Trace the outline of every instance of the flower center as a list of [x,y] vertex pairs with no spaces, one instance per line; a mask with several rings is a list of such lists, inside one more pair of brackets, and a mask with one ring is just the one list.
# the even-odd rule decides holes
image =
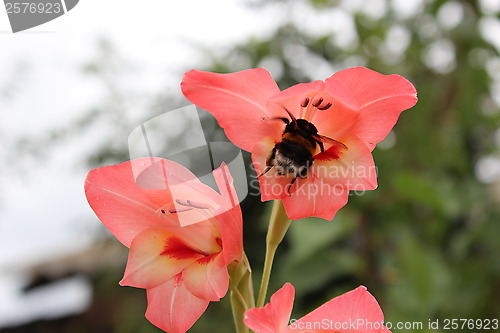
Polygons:
[[207,264],[214,259],[215,255],[222,251],[222,241],[218,236],[215,240],[215,243],[212,249],[208,251],[204,251],[199,249],[196,249],[189,245],[181,239],[175,236],[166,239],[162,252],[159,254],[162,256],[167,256],[179,260],[195,259],[201,264]]

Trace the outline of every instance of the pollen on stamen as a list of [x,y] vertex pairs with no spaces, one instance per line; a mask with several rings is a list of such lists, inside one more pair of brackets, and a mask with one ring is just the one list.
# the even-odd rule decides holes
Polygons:
[[159,216],[166,216],[170,215],[170,212],[166,206],[164,206],[162,207],[157,210],[156,209],[156,214]]
[[175,202],[180,205],[184,206],[191,207],[191,204],[190,206],[189,201],[183,202],[179,199],[176,199]]
[[329,109],[332,105],[332,104],[333,103],[329,102],[325,105],[320,107],[319,105],[317,108],[317,109],[321,110],[325,110]]
[[199,202],[194,202],[188,199],[189,200],[181,201],[180,199],[176,199],[175,202],[180,205],[193,208],[200,209],[209,209],[210,207],[209,205]]
[[301,104],[300,102],[301,107],[305,107],[309,104],[310,100],[310,99],[311,98],[307,97],[303,100],[302,100]]
[[189,211],[193,209],[192,207],[188,207],[179,209],[174,208],[171,204],[162,207],[156,211],[157,215],[162,216],[167,216],[171,214],[174,214]]
[[314,100],[312,105],[315,107],[318,107],[323,102],[323,98],[319,97],[319,98]]

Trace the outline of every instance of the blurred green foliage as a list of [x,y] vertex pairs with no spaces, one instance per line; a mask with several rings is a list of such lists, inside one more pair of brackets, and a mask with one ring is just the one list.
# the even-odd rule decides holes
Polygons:
[[[362,194],[352,194],[348,203],[332,222],[312,218],[294,222],[278,252],[270,289],[271,294],[288,281],[295,285],[297,294],[292,318],[299,318],[331,298],[363,284],[380,301],[387,322],[422,322],[423,329],[393,329],[393,332],[445,332],[428,329],[428,322],[456,318],[500,318],[500,208],[500,180],[483,180],[478,164],[483,158],[499,156],[500,107],[493,87],[500,75],[498,50],[485,39],[480,28],[486,16],[498,20],[499,13],[487,13],[477,1],[424,1],[412,13],[403,15],[395,5],[398,1],[365,1],[366,5],[350,6],[348,1],[311,0],[294,2],[276,1],[253,1],[248,9],[255,12],[256,18],[269,12],[290,12],[275,31],[240,43],[224,51],[205,50],[207,62],[198,69],[222,72],[231,72],[264,65],[274,75],[282,90],[296,83],[327,78],[319,76],[329,69],[333,71],[352,66],[363,65],[385,74],[398,73],[412,81],[417,88],[419,101],[415,107],[403,113],[393,132],[373,153],[378,169],[379,189]],[[117,287],[122,272],[104,271],[95,276],[96,296],[91,313],[98,307],[103,313],[91,320],[88,313],[73,319],[95,332],[130,333],[160,331],[144,320],[145,301],[144,292]],[[254,282],[258,288],[260,270],[263,264],[264,242],[269,205],[261,203],[257,196],[249,196],[243,203],[245,218],[245,248],[254,270]],[[233,332],[232,321],[227,299],[212,305],[190,332]],[[332,26],[339,12],[350,18],[352,25],[323,31],[307,29],[299,19],[301,9],[317,17],[332,14]],[[120,119],[112,100],[125,98],[106,80],[112,80],[109,54],[103,61],[105,66],[89,66],[85,68],[108,82],[112,119]],[[105,161],[125,159],[126,151],[104,144],[102,150],[89,158],[96,166]],[[206,136],[220,136],[221,131],[209,115],[203,114],[204,127],[213,129]],[[162,94],[151,105],[151,115],[159,113],[157,105],[180,103]],[[385,10],[378,17],[370,8],[375,3],[383,3]],[[355,32],[353,40],[338,42],[351,28]],[[459,332],[475,332],[480,330],[466,328]],[[80,332],[61,329],[57,332]],[[305,23],[314,27],[314,20]],[[130,128],[118,122],[125,130]]]

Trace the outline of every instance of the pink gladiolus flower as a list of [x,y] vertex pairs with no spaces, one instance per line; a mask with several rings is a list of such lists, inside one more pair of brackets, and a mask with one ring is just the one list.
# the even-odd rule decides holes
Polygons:
[[148,302],[146,317],[156,326],[170,333],[186,332],[206,309],[210,301],[217,301],[226,294],[229,282],[227,265],[242,258],[242,216],[231,176],[225,163],[213,172],[220,194],[200,181],[188,170],[174,162],[157,158],[143,158],[92,170],[86,178],[85,192],[90,205],[98,217],[115,237],[130,249],[126,270],[120,284],[146,289]]
[[381,309],[375,298],[362,286],[335,298],[327,302],[305,316],[297,320],[290,320],[294,298],[294,287],[289,283],[287,283],[271,297],[271,301],[263,307],[251,309],[245,312],[245,323],[249,328],[257,333],[310,333],[319,332],[346,333],[391,333],[383,324],[384,317]]
[[377,143],[383,140],[395,124],[401,112],[413,106],[417,101],[415,89],[411,83],[399,75],[384,75],[363,67],[341,70],[325,80],[299,84],[281,91],[266,69],[256,68],[228,74],[219,74],[194,70],[187,72],[181,85],[184,94],[190,101],[213,114],[231,141],[242,149],[251,152],[254,166],[259,177],[262,200],[281,199],[290,219],[298,219],[311,216],[333,219],[337,211],[346,204],[350,190],[360,191],[371,190],[377,187],[376,171],[371,153]]

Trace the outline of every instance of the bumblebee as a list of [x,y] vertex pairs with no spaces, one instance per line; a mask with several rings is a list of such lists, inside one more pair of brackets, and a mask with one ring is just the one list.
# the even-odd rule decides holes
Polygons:
[[293,178],[288,186],[287,193],[291,195],[290,189],[298,178],[307,178],[311,167],[314,161],[314,156],[319,145],[320,152],[324,153],[324,142],[329,141],[337,144],[347,149],[343,143],[328,137],[320,135],[316,127],[311,123],[304,119],[297,119],[285,108],[290,118],[281,117],[271,118],[269,120],[282,120],[286,125],[282,135],[282,140],[275,145],[266,161],[266,168],[257,178],[262,176],[275,167],[278,175],[293,175]]

